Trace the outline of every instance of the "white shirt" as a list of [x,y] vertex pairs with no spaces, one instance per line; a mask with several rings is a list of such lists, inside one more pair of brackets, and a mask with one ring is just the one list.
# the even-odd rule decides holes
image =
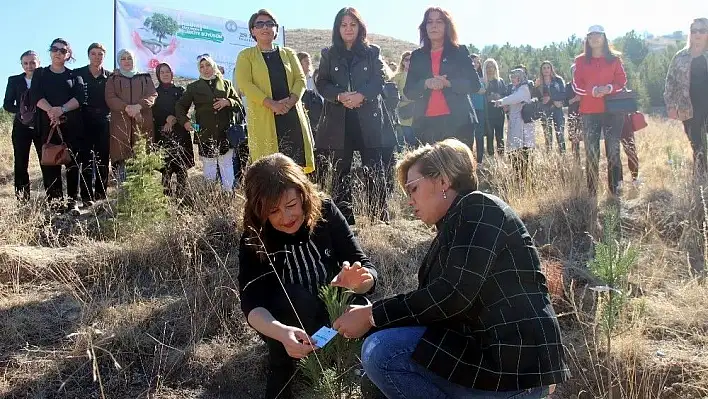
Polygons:
[[24,78],[26,82],[26,83],[28,90],[31,86],[31,79],[26,77],[26,75]]

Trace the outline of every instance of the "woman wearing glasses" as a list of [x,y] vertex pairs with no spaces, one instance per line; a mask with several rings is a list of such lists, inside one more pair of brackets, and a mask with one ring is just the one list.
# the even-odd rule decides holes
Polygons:
[[[82,134],[83,126],[82,116],[79,110],[80,106],[84,101],[85,91],[83,79],[72,70],[65,66],[66,62],[74,60],[71,47],[67,41],[61,38],[57,38],[50,44],[51,63],[49,67],[37,69],[33,75],[30,90],[32,102],[36,101],[37,112],[39,116],[37,120],[37,128],[40,132],[43,142],[48,139],[52,127],[58,127],[61,131],[62,136],[68,147],[71,155],[71,161],[66,167],[67,190],[69,199],[67,211],[74,215],[79,213],[78,205],[80,172],[77,160],[79,148],[79,138]],[[63,186],[61,172],[61,166],[44,166],[44,184],[51,209],[58,209],[63,201]],[[61,144],[61,139],[55,133],[52,137],[52,143]]]
[[248,22],[251,35],[256,41],[256,46],[241,51],[236,62],[236,79],[237,85],[247,99],[248,108],[247,121],[249,134],[248,143],[250,155],[253,162],[262,157],[273,153],[280,152],[290,157],[308,173],[314,172],[313,138],[309,121],[306,115],[301,99],[306,89],[306,78],[295,52],[291,49],[277,46],[273,41],[277,38],[278,26],[276,19],[270,11],[262,9],[252,15]]
[[116,167],[118,181],[122,182],[126,180],[125,161],[132,156],[134,146],[139,134],[146,136],[150,142],[154,139],[154,131],[152,107],[157,96],[156,88],[149,73],[139,73],[135,67],[136,62],[134,53],[129,50],[123,49],[118,52],[119,70],[111,76],[106,84],[106,102],[111,111],[110,128],[111,137],[110,142],[110,157],[112,162]]
[[674,56],[668,71],[664,96],[669,118],[683,121],[685,131],[692,146],[694,161],[694,173],[704,178],[708,170],[707,166],[706,137],[708,126],[708,18],[696,18],[691,25],[688,45]]

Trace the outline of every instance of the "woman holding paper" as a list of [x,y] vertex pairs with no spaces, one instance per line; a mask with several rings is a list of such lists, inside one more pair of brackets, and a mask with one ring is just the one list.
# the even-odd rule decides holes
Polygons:
[[[246,199],[243,222],[244,232],[240,240],[238,281],[242,309],[249,323],[267,343],[269,353],[270,373],[267,379],[266,398],[291,398],[289,384],[294,372],[294,360],[305,357],[314,350],[311,336],[321,327],[331,324],[324,304],[318,297],[320,288],[329,284],[347,288],[360,295],[371,293],[376,283],[377,273],[367,256],[362,251],[343,215],[331,199],[325,197],[308,178],[302,169],[290,157],[277,153],[263,157],[250,166],[245,177],[244,190]],[[358,296],[357,301],[369,302],[363,297]]]
[[545,276],[541,271],[539,254],[523,222],[510,206],[498,197],[478,191],[474,157],[468,147],[457,139],[448,139],[404,154],[397,167],[398,181],[407,194],[417,217],[427,224],[435,224],[438,232],[420,267],[418,289],[376,301],[373,305],[355,306],[334,322],[334,328],[346,338],[362,338],[373,326],[378,330],[365,339],[362,349],[362,364],[368,378],[389,398],[543,398],[557,384],[569,378],[559,326],[551,302]]

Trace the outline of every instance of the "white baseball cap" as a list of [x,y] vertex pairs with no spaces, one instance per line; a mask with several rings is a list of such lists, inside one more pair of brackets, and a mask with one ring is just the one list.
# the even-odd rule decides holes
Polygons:
[[600,25],[592,25],[588,30],[587,35],[589,35],[593,33],[600,33],[605,34],[605,32],[604,28]]

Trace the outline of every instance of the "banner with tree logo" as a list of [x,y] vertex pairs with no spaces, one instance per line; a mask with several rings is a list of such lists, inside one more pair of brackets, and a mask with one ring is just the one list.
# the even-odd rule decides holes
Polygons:
[[[244,13],[241,19],[230,19],[153,6],[146,0],[142,4],[134,1],[115,0],[115,42],[114,55],[123,48],[134,51],[136,69],[143,72],[153,71],[159,63],[166,62],[171,65],[176,76],[195,79],[199,77],[197,58],[204,54],[208,54],[223,68],[227,79],[232,79],[235,62],[238,54],[242,49],[254,46],[255,42],[251,37],[247,21],[251,13]],[[284,27],[281,26],[276,42],[282,46],[284,38]]]

